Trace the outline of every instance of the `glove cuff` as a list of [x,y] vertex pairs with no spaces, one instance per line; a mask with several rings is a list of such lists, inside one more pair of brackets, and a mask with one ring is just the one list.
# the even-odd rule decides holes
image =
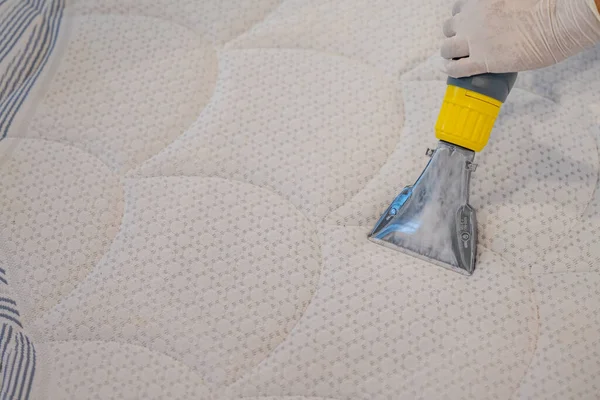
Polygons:
[[589,7],[592,11],[592,12],[596,17],[598,20],[599,22],[600,20],[600,12],[596,3],[596,0],[586,0],[586,2]]
[[571,13],[573,17],[573,21],[579,30],[583,40],[581,44],[584,48],[591,47],[600,41],[600,14],[594,0],[569,0],[567,1],[563,1],[567,7],[571,8]]

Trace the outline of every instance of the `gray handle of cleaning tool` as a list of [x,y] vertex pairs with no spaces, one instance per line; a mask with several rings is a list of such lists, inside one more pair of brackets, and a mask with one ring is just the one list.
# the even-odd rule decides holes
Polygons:
[[455,78],[449,77],[447,83],[467,90],[476,92],[495,99],[503,103],[504,103],[513,87],[517,78],[518,73],[505,73],[495,74],[488,73],[464,78]]

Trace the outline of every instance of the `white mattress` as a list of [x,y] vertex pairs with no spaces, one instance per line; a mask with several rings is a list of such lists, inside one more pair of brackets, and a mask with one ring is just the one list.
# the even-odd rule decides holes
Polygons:
[[295,0],[178,0],[0,0],[0,374],[2,399],[471,399],[599,399],[600,393],[600,208],[598,147],[600,108],[600,51],[593,50],[552,68],[522,74],[500,117],[489,146],[479,156],[470,201],[478,211],[480,234],[479,263],[474,277],[467,278],[368,242],[365,235],[403,185],[412,183],[425,164],[424,150],[435,143],[433,128],[445,88],[445,78],[435,66],[442,22],[452,6],[449,0],[363,0],[341,1]]

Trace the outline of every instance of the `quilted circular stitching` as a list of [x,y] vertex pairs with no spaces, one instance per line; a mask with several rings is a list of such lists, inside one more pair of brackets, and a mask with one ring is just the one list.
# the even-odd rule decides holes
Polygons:
[[365,230],[360,228],[336,227],[323,227],[321,231],[324,262],[321,284],[304,316],[289,337],[260,365],[231,387],[232,394],[259,395],[292,395],[299,392],[311,396],[336,396],[343,392],[343,398],[355,398],[370,393],[366,398],[430,398],[428,393],[444,393],[455,398],[478,397],[505,399],[517,388],[534,352],[537,336],[537,312],[530,280],[520,269],[487,250],[480,248],[481,258],[478,273],[469,279],[404,255],[364,241]]
[[174,399],[207,398],[209,392],[203,384],[202,378],[183,364],[167,356],[142,347],[112,342],[88,342],[70,341],[48,343],[47,361],[54,365],[53,378],[49,383],[48,391],[58,398],[86,398],[119,399],[128,398],[160,399],[165,398]]
[[273,190],[291,202],[313,220],[319,220],[348,200],[367,183],[385,161],[397,141],[401,130],[402,105],[396,101],[396,91],[392,82],[366,65],[340,63],[340,58],[311,52],[284,50],[245,50],[224,52],[220,55],[219,78],[213,99],[201,117],[178,140],[140,167],[132,176],[169,176],[176,175],[215,176],[247,182]]
[[[590,135],[581,109],[576,105],[558,104],[516,88],[504,108],[486,149],[477,155],[476,162],[480,165],[473,176],[470,189],[471,203],[477,211],[481,244],[526,269],[545,253],[561,242],[568,231],[583,214],[593,197],[598,175],[598,157],[594,138]],[[405,126],[397,147],[375,178],[357,195],[328,218],[331,222],[342,225],[372,226],[403,186],[413,183],[428,161],[424,154],[424,149],[435,146],[436,141],[432,131],[439,109],[431,105],[443,96],[445,85],[439,81],[404,82],[402,94],[405,100]],[[566,135],[564,131],[572,131],[576,138]],[[570,127],[579,120],[581,127]]]
[[[583,210],[594,186],[594,174],[597,170],[597,157],[594,146],[590,146],[584,134],[592,129],[573,113],[562,114],[566,105],[582,108],[589,107],[594,113],[594,103],[582,105],[581,100],[571,94],[582,95],[590,91],[599,92],[594,86],[594,57],[591,51],[592,56],[584,55],[550,70],[528,74],[521,82],[527,89],[558,101],[559,113],[546,114],[549,119],[558,114],[565,121],[576,120],[580,130],[573,133],[584,138],[583,142],[572,141],[558,142],[546,138],[545,127],[532,135],[561,148],[583,163],[568,165],[555,160],[552,148],[534,149],[533,159],[528,159],[530,176],[539,181],[549,177],[556,180],[557,187],[531,188],[527,179],[520,176],[516,186],[526,186],[526,190],[517,195],[514,200],[533,199],[545,191],[551,204],[545,208],[546,199],[542,199],[542,204],[534,204],[530,213],[542,215],[541,219],[527,217],[523,220],[512,208],[496,209],[488,216],[483,212],[484,224],[488,229],[484,234],[486,245],[525,265],[534,263],[534,272],[553,272],[595,269],[594,239],[596,210],[595,196],[582,217]],[[409,67],[424,55],[428,45],[433,51],[436,45],[432,39],[432,35],[423,35],[422,43],[409,38],[419,51],[411,52],[409,46],[398,45],[397,39],[402,36],[393,33],[408,31],[413,34],[421,29],[429,33],[424,21],[434,24],[436,18],[430,18],[431,11],[428,6],[416,9],[427,10],[428,16],[422,19],[409,15],[418,25],[419,29],[407,29],[411,26],[397,19],[405,19],[404,10],[415,11],[407,7],[400,10],[395,2],[385,1],[359,5],[348,12],[346,3],[343,10],[335,3],[313,5],[325,11],[316,16],[316,23],[308,34],[297,35],[284,32],[294,26],[301,27],[302,22],[296,17],[308,9],[304,5],[294,1],[286,1],[283,6],[268,19],[226,47],[278,47],[282,53],[281,46],[311,48],[316,47],[321,51],[338,53],[377,65],[377,67],[394,74]],[[588,395],[597,368],[589,354],[594,354],[594,341],[590,332],[594,332],[597,322],[593,313],[589,312],[597,298],[590,284],[595,279],[593,275],[566,274],[547,277],[533,277],[541,311],[540,338],[537,353],[518,393],[522,398],[546,398],[558,393],[563,397],[580,397]],[[358,360],[351,366],[337,358],[341,350],[334,346],[328,346],[319,356],[310,345],[295,357],[285,358],[283,372],[284,380],[267,379],[264,373],[257,387],[249,385],[247,390],[268,393],[282,392],[281,382],[293,380],[288,389],[296,393],[306,393],[309,389],[319,394],[332,393],[337,397],[370,398],[379,396],[391,387],[396,389],[401,383],[405,385],[403,395],[407,398],[415,398],[415,391],[427,384],[428,375],[410,375],[409,384],[398,380],[383,389],[379,388],[386,371],[392,370],[393,377],[395,366],[401,365],[403,370],[413,373],[423,366],[418,357],[404,353],[402,359],[386,357],[387,352],[396,344],[382,346],[383,341],[376,343],[369,350],[358,344],[378,336],[376,325],[359,326],[360,337],[346,349],[349,359]],[[357,191],[354,187],[343,195],[339,189],[330,194],[325,191],[326,202],[331,201],[329,206],[319,202],[323,201],[323,194],[311,193],[307,197],[304,190],[291,191],[293,201],[297,200],[300,207],[311,202],[319,206],[303,209],[307,214],[321,218],[335,209],[335,205],[344,205],[329,218],[335,223],[369,225],[401,185],[406,183],[421,168],[420,159],[415,158],[414,146],[405,146],[411,139],[405,136],[393,157],[401,151],[406,158],[402,164],[387,163],[378,174],[385,177],[386,183],[382,185],[377,176],[371,180],[365,176],[360,182],[360,187],[366,186],[367,190],[361,192],[349,204],[345,195]],[[384,282],[374,283],[381,279],[381,271],[370,277],[369,268],[359,268],[357,272],[345,270],[343,260],[336,256],[328,259],[329,266],[336,271],[333,280],[322,281],[317,293],[317,298],[327,298],[327,307],[321,307],[319,312],[324,313],[328,310],[342,310],[345,306],[357,310],[356,319],[339,312],[332,320],[335,327],[348,321],[352,324],[372,319],[364,304],[364,293],[369,293],[374,309],[385,309],[388,298],[381,293],[371,294],[378,288],[385,287]],[[83,129],[72,129],[57,122],[45,121],[50,124],[56,124],[61,129],[41,129],[40,132],[62,132],[59,140],[81,143],[81,132],[88,132],[86,149],[95,152],[114,168],[122,172],[140,163],[166,146],[169,141],[159,141],[149,144],[139,138],[127,143],[127,155],[112,154],[123,149],[97,149],[95,140],[107,129],[93,129],[94,122],[107,123],[93,118],[94,113],[99,112],[106,118],[112,107],[100,97],[88,102],[88,96],[73,96],[81,110]],[[513,355],[506,358],[518,360],[519,367],[507,375],[506,370],[489,364],[484,351],[479,351],[472,365],[485,365],[481,372],[474,368],[464,368],[456,378],[457,383],[437,388],[431,387],[418,392],[425,398],[435,397],[441,393],[456,397],[467,392],[465,383],[479,374],[493,373],[504,380],[490,391],[488,385],[475,382],[470,387],[471,394],[477,398],[491,397],[510,392],[510,388],[523,377],[522,360],[530,356],[531,340],[526,354]],[[475,291],[468,290],[459,296],[462,300],[474,304],[471,311],[479,314],[510,315],[501,324],[500,332],[518,332],[517,347],[525,348],[524,338],[538,331],[532,316],[524,329],[522,316],[530,316],[531,304],[524,300],[516,309],[510,307],[506,299],[524,298],[524,291],[517,285],[503,295],[493,290],[487,290],[479,302],[471,296]],[[201,254],[194,246],[195,236],[186,235],[186,221],[174,219],[164,226],[154,222],[145,223],[147,230],[132,228],[131,233],[135,233],[139,238],[130,240],[131,248],[137,252],[140,262],[149,273],[160,274],[160,268],[147,262],[156,256],[141,239],[144,235],[160,235],[165,229],[176,235],[170,238],[175,249],[183,249],[183,257],[187,260],[198,260]],[[282,355],[300,343],[306,343],[314,336],[317,343],[330,343],[337,334],[335,329],[319,329],[320,321],[312,304],[308,313],[300,320],[290,324],[289,328],[298,323],[290,338],[274,349],[272,353],[258,368],[249,371],[249,376],[255,373],[262,374],[267,366],[275,365],[278,371]],[[215,7],[216,14],[206,13],[200,8],[192,7],[190,3],[169,11],[166,25],[179,19],[194,23],[199,14],[215,23],[204,34],[214,42],[221,41],[227,36],[247,28],[247,23],[256,14],[248,13],[250,19],[238,26],[230,23],[220,12],[226,11],[228,3],[222,2],[223,8]],[[459,365],[467,360],[468,356],[460,352],[454,352],[449,358],[433,351],[436,341],[427,335],[427,324],[424,318],[419,319],[417,310],[407,307],[401,313],[401,321],[412,321],[404,331],[419,338],[412,340],[411,346],[423,354],[435,354],[430,362],[437,363],[449,362]],[[259,158],[253,160],[245,159],[242,167],[248,170],[241,173],[241,168],[227,163],[205,163],[203,173],[231,177],[242,180],[271,173],[283,184],[292,177],[305,172],[302,168],[276,176],[277,171],[270,171],[268,164]],[[187,364],[192,365],[199,360],[189,352],[191,344],[185,337],[192,329],[203,332],[210,328],[203,326],[194,326],[189,330],[179,321],[172,321],[173,338],[157,339],[152,343],[158,350],[179,352]],[[97,292],[89,295],[88,304],[104,301],[107,292],[115,304],[128,304],[133,293],[133,304],[143,303],[145,298],[140,280],[132,279],[123,290],[120,286],[107,286],[108,291],[104,294]],[[111,337],[117,334],[125,340],[133,340],[138,333],[136,324],[128,320],[116,329],[108,324],[98,327],[78,323],[73,332],[82,337]],[[55,251],[76,252],[89,243],[85,239],[98,233],[89,221],[93,221],[94,215],[82,211],[79,218],[89,224],[83,229],[84,236],[73,237],[64,244],[59,240],[51,239],[46,242],[47,249]],[[80,0],[82,13],[89,6],[92,11],[132,13],[140,8],[153,11],[161,9],[160,2],[153,3],[145,2],[142,7],[124,2],[114,5],[107,1],[92,5]],[[226,381],[229,371],[217,351],[206,352],[207,363],[205,368],[213,368],[207,375],[215,383]],[[195,290],[191,290],[185,279],[180,275],[173,278],[169,289],[176,293],[175,300],[181,304],[191,304],[196,297]],[[412,304],[411,294],[415,292],[416,304],[427,304],[432,294],[425,284],[402,293],[397,291],[393,293],[397,302]],[[300,369],[297,365],[319,358],[323,360],[336,358],[329,366],[308,368],[307,373],[321,374],[321,378],[312,378],[315,385],[307,390],[306,375],[301,379],[297,379]],[[458,307],[447,307],[445,316],[458,319],[452,328],[459,334],[469,334],[469,328],[473,326],[467,318],[461,318],[463,311]],[[249,350],[260,348],[260,335],[253,334],[257,328],[253,321],[245,319],[239,327],[246,334],[245,341]],[[338,26],[351,29],[350,34],[344,34],[342,42],[334,35],[319,34],[330,30],[319,30],[320,25],[329,29],[331,17],[340,22],[339,15],[346,17]],[[215,135],[212,141],[223,160],[227,160],[227,153],[238,144],[234,138],[228,142],[223,136]],[[102,307],[96,307],[90,317],[85,315],[73,305],[69,318],[76,320],[102,321],[105,317]],[[356,285],[356,295],[350,296],[346,304],[341,293],[334,291],[335,287],[355,278],[361,283]],[[494,175],[491,180],[500,190],[484,199],[487,205],[495,205],[506,182]],[[367,26],[367,32],[386,33],[387,39],[369,34],[367,43],[363,40],[365,36],[358,27],[362,21],[377,21],[378,27]],[[279,235],[273,229],[274,225],[268,221],[261,221],[258,237],[268,232],[269,240],[276,241]],[[232,322],[222,318],[213,327],[215,335],[226,335],[232,330]],[[278,330],[279,321],[268,318],[268,309],[264,307],[258,311],[267,329],[273,331]],[[48,221],[52,221],[52,213],[37,214],[34,223],[46,228],[42,234],[49,236]],[[235,221],[239,221],[241,229],[251,230],[241,208],[229,210]],[[376,356],[381,369],[366,379],[356,379],[351,374],[358,374],[362,378],[373,367],[373,363],[364,362],[370,356]],[[350,341],[357,336],[357,327],[345,326],[338,335],[343,340]],[[128,82],[117,84],[120,74],[113,72],[106,76],[111,90],[116,91]],[[493,161],[488,160],[483,162],[503,165],[512,163],[508,152],[500,157],[491,151]],[[213,155],[204,146],[189,152],[187,156],[202,159]],[[168,167],[179,173],[197,173],[195,169],[181,170],[177,167],[160,165],[158,175],[169,175]],[[156,313],[156,307],[147,305],[138,309],[141,318],[152,318]],[[23,185],[29,185],[26,195],[35,198],[42,192],[25,177]],[[37,269],[33,275],[34,281],[43,281],[54,277],[43,269]],[[162,249],[159,261],[170,260],[180,255],[178,251]],[[420,135],[412,138],[422,147],[425,135],[431,138],[430,121]],[[184,101],[174,114],[190,116],[200,111],[187,108]],[[152,105],[141,96],[134,101],[141,105],[145,113],[153,110]],[[570,126],[554,120],[548,130],[571,130]],[[496,324],[484,318],[478,327],[486,331],[493,330]],[[396,321],[398,317],[394,310],[388,310],[380,316],[387,321]],[[259,247],[248,250],[251,257],[265,257],[265,249]],[[512,285],[502,275],[490,280],[496,286]],[[108,263],[127,262],[126,250],[118,249],[119,256]],[[335,248],[341,254],[354,252],[350,244],[344,243]],[[339,183],[337,179],[329,177],[323,181],[324,188],[336,187]],[[272,298],[281,301],[286,298],[286,291],[274,289]],[[398,269],[398,273],[405,274],[415,273],[409,262]],[[222,236],[222,244],[236,246],[235,236]],[[376,13],[387,9],[385,18],[367,18],[367,13],[372,12]],[[382,161],[393,150],[388,143],[384,153],[372,156]],[[219,276],[225,286],[235,283],[233,275]],[[227,308],[217,305],[211,308],[217,315],[227,315]],[[99,382],[106,380],[109,375],[101,370],[92,377]],[[258,240],[256,231],[244,234],[244,240],[251,242]],[[117,354],[108,362],[118,366],[122,364],[123,354]],[[183,196],[180,201],[192,208],[194,201],[193,196]],[[430,67],[421,65],[415,71],[416,81],[423,78],[422,71]],[[128,318],[124,308],[114,313],[121,322]],[[147,386],[153,394],[164,394],[162,386]],[[70,107],[52,108],[62,115],[70,115]],[[149,280],[150,287],[158,290],[162,288],[160,280]],[[507,274],[521,281],[525,278],[516,269]],[[127,101],[127,95],[124,91],[115,95],[115,99],[120,102]],[[445,8],[443,4],[432,6],[441,17]],[[326,107],[319,117],[324,118],[336,110]],[[287,124],[273,124],[274,133],[285,129]],[[281,255],[287,251],[282,247],[274,247],[272,254]],[[137,117],[123,117],[122,121],[132,126]],[[583,66],[586,71],[571,80],[574,71]],[[183,129],[180,125],[167,133],[178,136]],[[238,302],[244,300],[237,293],[231,293],[230,300]],[[50,95],[48,99],[65,95],[62,88]],[[351,170],[340,179],[345,181],[353,177],[356,172]],[[39,293],[52,290],[52,286],[44,282]],[[505,349],[506,335],[494,344]],[[211,243],[212,236],[204,235],[198,239],[202,242]],[[140,208],[152,205],[152,199],[140,202]],[[67,276],[64,268],[56,272],[61,280]],[[112,391],[105,388],[98,393],[107,398]],[[527,242],[518,240],[523,235],[531,245],[527,248],[519,247]],[[193,313],[186,312],[182,317],[185,321],[194,318]],[[310,298],[305,288],[299,290],[301,298]],[[101,64],[100,72],[111,69],[110,63]],[[516,154],[521,158],[529,157],[532,153],[524,151]],[[21,216],[15,218],[16,224],[26,223],[26,218]],[[315,177],[326,176],[324,167],[315,173]],[[259,214],[266,212],[263,204],[258,204],[256,209]],[[425,310],[434,316],[437,310],[428,305]],[[70,335],[69,331],[57,329],[56,335]],[[573,223],[573,216],[582,218],[579,227]],[[271,135],[257,136],[259,141],[268,141]],[[354,229],[345,227],[344,233],[336,234],[343,237]],[[290,93],[295,96],[302,94],[302,90],[292,89]],[[130,135],[141,127],[131,128],[123,133]],[[371,176],[379,168],[369,163]],[[208,292],[208,299],[218,299],[218,294]],[[181,266],[172,266],[174,273],[181,274]],[[434,374],[441,374],[442,380],[447,378],[446,371],[438,371]],[[116,52],[120,59],[128,57],[126,52]],[[251,297],[255,302],[262,298],[258,292]],[[563,377],[569,377],[570,384],[561,385]],[[243,377],[236,389],[243,388],[246,382]],[[166,385],[177,392],[177,385],[170,382]],[[223,349],[230,349],[231,343],[223,341]],[[136,34],[126,35],[127,40],[136,40]],[[260,79],[261,74],[249,75],[249,79]],[[251,118],[245,126],[256,128]],[[121,387],[127,394],[132,384]],[[352,63],[351,59],[338,59],[342,63]],[[235,20],[235,13],[244,8],[239,6],[231,15]],[[360,244],[364,239],[364,232],[359,229],[360,235]],[[390,138],[396,139],[400,133],[398,129]],[[481,309],[485,304],[494,304],[490,309]],[[202,31],[204,22],[193,28]],[[227,21],[224,28],[218,27],[222,20]],[[65,234],[73,236],[73,230],[66,229]],[[519,143],[519,138],[511,136],[512,142]],[[366,193],[370,192],[368,200],[360,197]],[[101,201],[96,207],[106,207],[105,202]],[[34,263],[40,263],[39,257],[32,257]],[[141,356],[141,363],[148,362],[148,358]],[[573,309],[580,309],[581,315],[573,313]],[[506,222],[494,225],[494,219]],[[514,134],[520,126],[509,129]],[[277,81],[268,81],[267,85],[275,85]],[[258,284],[256,280],[249,279],[250,284]],[[63,382],[74,382],[63,376]],[[495,261],[496,265],[507,265],[500,261]],[[443,346],[451,346],[452,342],[444,342]],[[178,58],[184,56],[180,52],[174,55]],[[294,160],[292,151],[287,159]],[[342,159],[353,155],[346,152]],[[77,76],[74,70],[67,75]],[[201,223],[193,229],[201,230]],[[169,161],[178,163],[177,157]],[[322,232],[332,228],[319,228]],[[439,323],[437,328],[443,329],[443,324]],[[398,15],[389,10],[401,11]],[[90,24],[90,28],[97,29],[96,25]],[[579,366],[576,374],[573,365]],[[158,334],[159,329],[148,334]],[[354,20],[354,13],[361,18]],[[282,306],[281,310],[293,311]],[[391,48],[395,51],[379,51]],[[560,355],[569,353],[570,358]],[[276,163],[282,160],[267,160]],[[308,262],[309,269],[315,266]],[[260,7],[253,11],[260,13]],[[307,37],[312,43],[305,43]],[[208,198],[210,202],[219,200]],[[558,216],[555,220],[548,216]],[[325,245],[332,244],[327,239]],[[400,396],[396,390],[394,397]],[[217,91],[213,100],[219,96]],[[261,149],[252,148],[260,153]],[[106,125],[113,129],[115,125]],[[63,354],[59,350],[57,357]],[[149,213],[145,218],[152,218]],[[515,311],[518,318],[513,318]],[[435,107],[429,110],[435,112]]]
[[110,249],[91,275],[57,306],[37,322],[36,327],[47,334],[47,340],[89,340],[116,341],[142,345],[176,358],[197,371],[211,388],[229,383],[262,360],[284,338],[302,315],[315,290],[321,269],[320,246],[312,225],[290,204],[274,194],[247,184],[212,178],[152,178],[128,181],[126,188],[126,206],[121,229]]
[[28,130],[11,133],[11,136],[41,138],[70,143],[91,152],[119,173],[125,173],[161,150],[181,134],[186,127],[191,124],[212,96],[217,73],[216,52],[210,44],[187,29],[156,18],[116,16],[84,16],[72,18],[69,40],[57,70],[41,103],[30,122]]
[[0,181],[0,222],[3,245],[12,261],[8,268],[11,286],[15,286],[21,295],[19,305],[26,321],[31,321],[47,312],[78,284],[93,268],[108,249],[118,230],[123,212],[123,193],[119,177],[95,157],[71,146],[40,140],[8,138],[0,142],[0,156],[3,172]]
[[258,23],[280,4],[281,0],[256,0],[250,3],[241,1],[229,0],[199,2],[192,0],[179,1],[175,7],[169,0],[105,0],[101,1],[87,0],[74,0],[69,8],[70,12],[75,15],[124,15],[133,17],[144,16],[163,19],[168,22],[187,27],[208,40],[214,45],[219,46],[251,28],[254,24]]

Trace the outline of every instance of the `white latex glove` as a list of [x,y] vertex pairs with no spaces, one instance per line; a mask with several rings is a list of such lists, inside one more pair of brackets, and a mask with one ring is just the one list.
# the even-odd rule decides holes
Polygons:
[[446,22],[443,29],[446,37],[441,49],[441,55],[445,60],[444,69],[447,74],[456,78],[490,72],[496,73],[525,71],[550,66],[576,54],[600,41],[600,16],[594,0],[459,0],[455,5],[452,13],[453,17]]

